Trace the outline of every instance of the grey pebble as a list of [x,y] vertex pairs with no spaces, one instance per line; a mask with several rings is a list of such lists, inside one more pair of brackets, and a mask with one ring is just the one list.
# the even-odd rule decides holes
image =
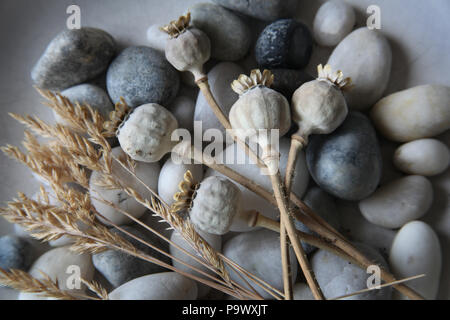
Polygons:
[[307,82],[314,80],[312,76],[305,72],[301,70],[289,69],[271,69],[274,76],[274,81],[271,88],[281,93],[290,101],[294,92],[302,85]]
[[223,6],[228,8],[258,19],[269,21],[275,20],[281,18],[285,18],[294,16],[299,2],[298,0],[227,0],[215,0],[213,1]]
[[27,271],[31,265],[34,257],[33,253],[33,249],[31,245],[27,240],[12,235],[8,235],[0,238],[0,268],[5,270],[14,269],[19,269],[25,271]]

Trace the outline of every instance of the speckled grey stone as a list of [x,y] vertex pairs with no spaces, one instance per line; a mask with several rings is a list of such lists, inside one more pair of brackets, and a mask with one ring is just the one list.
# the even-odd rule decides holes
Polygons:
[[221,61],[234,61],[242,59],[248,52],[251,42],[251,35],[250,30],[242,19],[230,11],[218,5],[210,3],[201,3],[194,6],[190,9],[191,14],[192,24],[207,34],[211,42],[211,57]]
[[307,82],[314,80],[312,76],[305,72],[301,70],[289,69],[271,69],[274,76],[274,81],[271,88],[281,93],[290,101],[294,92],[302,85]]
[[[133,279],[150,274],[161,272],[166,270],[164,268],[121,252],[114,250],[107,251],[93,255],[93,263],[96,268],[115,288]],[[168,244],[160,238],[150,232],[142,232],[135,227],[131,226],[121,226],[121,228],[167,252],[168,252]],[[149,255],[170,264],[170,259],[160,253],[113,228],[112,232],[117,233],[130,242],[140,250]]]
[[142,46],[128,47],[120,53],[111,64],[107,72],[107,89],[113,103],[117,103],[122,96],[130,107],[135,107],[149,103],[155,103],[166,106],[172,102],[178,92],[180,79],[178,73],[165,58],[163,54],[157,50],[149,47]]
[[36,86],[42,89],[53,90],[62,90],[72,86],[92,79],[101,74],[108,66],[116,51],[116,45],[114,39],[109,34],[102,30],[93,28],[80,28],[82,29],[65,30],[58,34],[51,42],[31,72],[31,76],[33,81]]
[[[367,289],[367,280],[372,274],[345,260],[325,250],[319,250],[313,256],[311,260],[311,265],[317,280],[323,292],[324,296],[328,299],[335,298],[344,295],[353,293],[360,290]],[[387,300],[391,299],[392,291],[392,287],[388,287],[381,289],[372,291],[346,298],[346,300]],[[388,270],[388,265],[382,256],[374,249],[366,245],[358,243],[353,243],[357,248],[372,261],[382,266]]]
[[282,18],[286,18],[294,16],[299,2],[298,0],[227,0],[215,0],[213,1],[223,6],[261,20],[271,21]]
[[[303,200],[310,208],[327,222],[334,228],[337,229],[340,227],[339,218],[336,206],[335,201],[331,196],[319,188],[314,186],[313,188],[309,189],[305,196]],[[296,219],[295,224],[296,229],[309,234],[316,234],[307,227],[302,223]],[[304,242],[301,243],[304,249],[306,254],[309,254],[317,248]]]
[[33,261],[33,250],[31,244],[27,240],[14,236],[9,235],[0,238],[0,268],[7,270],[12,269],[19,269],[27,272]]
[[381,177],[382,161],[380,149],[375,131],[369,119],[364,115],[358,112],[354,112],[349,114],[347,118],[341,126],[330,135],[315,135],[311,137],[307,150],[307,164],[311,175],[315,181],[322,189],[335,196],[342,199],[355,201],[365,199],[374,192],[379,183]]
[[307,65],[311,57],[313,40],[310,32],[307,26],[300,22],[290,19],[283,19],[274,22],[266,27],[259,36],[255,48],[255,55],[257,63],[261,66],[267,68],[302,68]]

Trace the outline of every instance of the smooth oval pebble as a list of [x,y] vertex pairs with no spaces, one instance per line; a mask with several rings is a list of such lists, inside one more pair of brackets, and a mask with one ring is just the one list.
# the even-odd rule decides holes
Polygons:
[[178,96],[168,107],[167,109],[170,110],[177,120],[178,122],[179,128],[183,128],[193,132],[194,127],[193,126],[193,120],[195,109],[195,101],[189,97],[183,96]]
[[197,297],[197,287],[194,281],[179,274],[174,272],[164,272],[140,277],[128,282],[117,288],[109,294],[109,299],[112,300],[195,300]]
[[371,117],[378,131],[388,139],[399,142],[407,142],[419,139],[432,137],[442,133],[450,128],[450,87],[438,85],[422,85],[392,94],[382,99],[375,105],[371,111]]
[[[257,230],[240,234],[232,238],[225,243],[223,247],[223,254],[230,259],[257,277],[263,280],[278,290],[283,290],[282,270],[279,234],[269,230]],[[289,252],[292,280],[296,278],[298,268],[294,251],[290,248]],[[231,279],[240,284],[245,286],[245,282],[234,272],[227,266]],[[274,298],[258,286],[254,286],[255,290],[265,299],[269,299]]]
[[413,174],[427,176],[434,176],[443,173],[448,167],[450,160],[450,153],[447,145],[438,140],[432,139],[420,139],[402,145],[394,152],[393,162],[398,169],[408,174]]
[[[80,272],[79,274],[81,278],[87,281],[92,281],[94,274],[94,267],[92,263],[92,259],[90,254],[79,254],[71,251],[69,246],[64,247],[59,247],[46,252],[35,261],[29,271],[29,274],[33,277],[39,279],[43,279],[41,271],[50,277],[54,281],[58,281],[59,289],[73,293],[83,294],[86,288],[86,286],[82,283],[79,289],[75,288],[71,289],[69,288],[76,284],[73,279],[74,272],[73,266],[78,267]],[[19,294],[18,300],[37,300],[46,299],[38,294],[32,293],[25,293],[23,292]]]
[[0,237],[0,268],[7,271],[10,269],[17,269],[27,271],[33,261],[33,249],[30,243],[27,240],[11,235]]
[[301,70],[289,69],[270,69],[274,76],[274,81],[271,88],[281,93],[290,101],[294,92],[302,85],[307,82],[314,80],[312,76],[305,72]]
[[[327,251],[321,249],[314,254],[311,260],[311,265],[325,298],[330,299],[353,293],[367,288],[367,283],[368,279],[372,274],[349,262]],[[392,287],[388,287],[379,290],[375,290],[349,297],[343,299],[347,300],[387,300],[391,299],[392,291]],[[355,246],[366,256],[372,261],[388,270],[388,265],[382,256],[374,249],[366,245],[356,243]]]
[[375,131],[367,117],[359,112],[352,112],[338,129],[329,135],[313,135],[310,139],[306,154],[308,167],[311,175],[317,184],[324,190],[338,198],[355,201],[366,198],[375,191],[379,183],[381,175],[382,160],[379,146]]
[[176,201],[173,198],[176,193],[180,191],[179,188],[179,183],[183,181],[185,173],[189,170],[192,174],[194,181],[199,182],[203,181],[203,166],[199,164],[179,164],[173,161],[172,158],[168,158],[161,169],[158,181],[158,194],[166,203],[170,205]]
[[341,70],[345,77],[350,77],[354,86],[352,89],[344,93],[349,108],[357,110],[364,110],[373,106],[382,96],[387,87],[390,78],[392,59],[392,53],[391,48],[386,38],[378,30],[369,30],[366,26],[354,31],[344,38],[334,50],[327,63],[335,70]]
[[[92,259],[95,267],[115,288],[135,278],[164,271],[165,268],[117,250],[109,250],[93,255]],[[141,229],[136,225],[130,226],[121,226],[124,230],[166,252],[168,249],[168,244],[158,236],[150,231]],[[117,234],[129,242],[140,251],[148,255],[166,263],[170,263],[170,258],[129,236],[114,228],[110,232]]]
[[[172,256],[202,271],[213,275],[210,269],[191,258],[172,244],[170,244],[170,252]],[[218,252],[221,252],[222,246],[222,240],[221,236],[216,235],[204,232],[196,228],[197,233],[214,249]],[[197,252],[178,232],[173,232],[170,240],[177,245],[196,257],[202,259]],[[209,280],[210,279],[177,261],[172,258],[172,264],[175,268],[204,279]],[[210,291],[211,287],[210,287],[197,281],[198,293],[198,298],[204,298]]]
[[108,66],[116,51],[116,45],[114,40],[111,35],[100,29],[84,27],[80,29],[65,30],[60,33],[52,40],[39,60],[32,70],[31,75],[33,81],[36,86],[42,89],[59,91],[94,78],[102,73]]
[[290,17],[295,15],[298,4],[298,0],[273,0],[269,1],[265,0],[254,0],[250,1],[246,0],[212,0],[215,2],[223,6],[236,11],[255,18],[268,21],[272,21],[277,19]]
[[258,65],[267,68],[304,68],[309,62],[312,51],[312,36],[307,26],[300,22],[290,19],[283,19],[272,23],[265,28],[258,37],[255,48],[255,55]]
[[210,3],[200,3],[195,5],[190,9],[192,25],[206,33],[211,42],[211,57],[221,61],[236,61],[242,59],[247,53],[249,49],[251,41],[251,35],[250,30],[243,20],[232,12],[218,5]]
[[340,43],[352,30],[356,20],[354,9],[348,4],[342,1],[326,1],[319,9],[314,19],[313,28],[314,38],[319,45],[327,47],[331,47]]
[[178,73],[166,59],[161,52],[152,48],[143,46],[129,47],[124,50],[113,60],[108,69],[106,79],[108,93],[114,103],[119,102],[122,96],[130,107],[135,107],[149,103],[154,103],[162,105],[167,105],[171,103],[175,97],[178,91],[180,81]]
[[[244,73],[244,70],[237,64],[229,62],[223,62],[218,64],[207,74],[210,87],[212,94],[221,108],[224,114],[229,114],[232,106],[238,100],[238,96],[231,88],[230,84],[239,77],[239,75]],[[202,129],[202,133],[209,129],[213,128],[221,130],[222,134],[225,135],[225,130],[211,109],[203,94],[199,92],[195,108],[194,121],[201,122]]]
[[[394,275],[399,279],[405,278],[422,274],[426,275],[424,278],[408,281],[408,286],[415,290],[425,298],[432,300],[436,298],[439,287],[442,262],[441,249],[438,237],[432,228],[422,221],[412,221],[401,228],[395,238],[390,253],[389,262]],[[398,298],[407,299],[403,296],[397,295]]]
[[372,223],[387,228],[399,228],[408,222],[415,220],[421,217],[428,211],[432,204],[433,200],[433,189],[429,180],[422,176],[407,176],[391,182],[381,187],[369,197],[363,200],[359,203],[359,207],[364,217]]

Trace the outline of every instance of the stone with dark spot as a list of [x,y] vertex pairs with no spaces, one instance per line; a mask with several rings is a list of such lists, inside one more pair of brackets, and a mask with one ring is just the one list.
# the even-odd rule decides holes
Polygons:
[[116,51],[116,45],[114,40],[111,35],[102,30],[93,28],[80,28],[82,29],[65,30],[57,35],[51,42],[31,72],[31,76],[34,83],[38,88],[49,90],[62,90],[72,86],[92,79],[104,72],[107,68]]
[[307,82],[314,80],[312,76],[305,72],[301,70],[287,69],[273,69],[271,70],[274,75],[274,81],[271,88],[281,93],[290,101],[294,92],[302,85]]
[[31,244],[27,240],[14,236],[9,235],[0,238],[0,268],[5,270],[14,269],[19,269],[27,272],[33,261],[33,250]]
[[382,162],[381,153],[375,131],[369,119],[364,115],[358,112],[354,112],[349,114],[347,118],[341,126],[330,135],[313,135],[307,148],[307,164],[311,175],[315,181],[322,189],[335,196],[342,199],[356,201],[364,199],[371,195],[378,186],[381,176]]
[[157,50],[149,47],[142,46],[128,47],[120,53],[111,64],[107,72],[107,89],[111,99],[115,103],[119,102],[121,96],[123,97],[129,106],[134,107],[149,103],[155,103],[166,106],[172,102],[178,92],[180,79],[178,73],[165,58],[163,54]]
[[215,0],[213,1],[223,6],[228,8],[258,19],[269,21],[271,21],[282,18],[286,18],[294,16],[299,2],[298,0],[227,0]]
[[265,28],[260,35],[257,41],[255,49],[255,55],[257,63],[261,66],[267,68],[292,68],[296,69],[305,67],[308,63],[311,57],[313,41],[311,33],[307,26],[300,22],[290,19],[283,19],[274,22]]

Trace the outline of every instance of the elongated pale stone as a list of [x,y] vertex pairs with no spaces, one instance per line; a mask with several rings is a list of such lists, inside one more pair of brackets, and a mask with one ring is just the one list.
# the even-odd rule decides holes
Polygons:
[[443,143],[434,139],[422,139],[413,141],[400,146],[395,152],[393,162],[398,169],[406,173],[427,176],[432,176],[440,174],[446,170],[450,161],[450,153],[448,147]]
[[293,286],[293,290],[294,300],[315,300],[313,295],[308,285],[304,283],[298,283]]
[[371,117],[377,129],[388,139],[399,142],[407,142],[423,138],[428,138],[442,133],[450,128],[450,87],[438,85],[422,85],[392,94],[382,99],[375,105],[371,111]]
[[[423,278],[413,280],[408,282],[408,286],[414,289],[426,299],[435,299],[438,292],[442,261],[440,244],[437,235],[430,226],[423,222],[419,221],[414,221],[407,224],[399,231],[394,240],[390,253],[389,261],[393,272],[399,279],[422,274],[427,275]],[[403,295],[398,298],[406,299]]]
[[194,281],[179,274],[174,272],[164,272],[166,273],[161,273],[144,276],[130,281],[117,288],[109,294],[109,299],[112,300],[195,300],[197,297],[197,287]]
[[387,228],[397,228],[401,227],[408,222],[415,220],[423,216],[430,209],[433,199],[433,191],[432,186],[428,179],[421,176],[407,176],[394,181],[386,185],[381,187],[373,194],[369,198],[362,200],[359,204],[360,209],[364,217],[371,222],[377,225]]

